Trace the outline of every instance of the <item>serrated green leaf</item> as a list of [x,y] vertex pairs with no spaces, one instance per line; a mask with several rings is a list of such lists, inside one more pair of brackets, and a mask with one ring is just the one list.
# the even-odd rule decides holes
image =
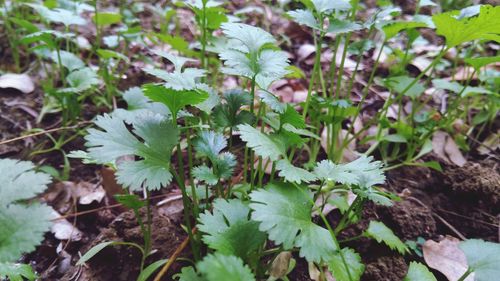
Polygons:
[[304,10],[301,9],[288,12],[287,14],[293,18],[295,22],[299,23],[297,24],[305,25],[311,28],[315,29],[320,30],[321,28],[317,20],[314,16],[312,12],[308,10]]
[[351,32],[363,29],[363,26],[357,23],[351,21],[338,19],[335,19],[331,20],[329,25],[326,31],[328,33],[339,34]]
[[137,87],[132,87],[123,93],[123,98],[127,103],[127,110],[120,108],[115,109],[112,114],[117,116],[123,119],[127,124],[131,124],[138,119],[138,115],[139,116],[150,113],[158,114],[164,116],[168,118],[171,116],[170,110],[162,103],[154,102],[145,96],[141,88]]
[[0,170],[2,172],[0,176],[1,181],[0,186],[0,206],[6,206],[16,201],[31,198],[45,190],[51,181],[50,176],[44,173],[34,172],[34,166],[31,162],[25,161],[20,161],[12,159],[0,159]]
[[479,281],[485,281],[496,280],[500,274],[500,255],[499,257],[500,249],[500,244],[498,243],[489,242],[478,239],[470,239],[460,243],[459,248],[464,252],[467,259],[468,266],[474,271],[474,280]]
[[277,162],[276,168],[279,172],[279,176],[284,178],[286,181],[299,184],[303,182],[310,182],[316,180],[316,176],[308,171],[304,169],[297,167],[293,166],[288,160],[282,159]]
[[91,69],[87,67],[82,68],[71,72],[66,78],[67,82],[72,87],[60,89],[58,92],[80,93],[90,89],[94,86],[99,84],[99,79],[96,73]]
[[[84,67],[85,65],[81,59],[74,54],[60,49],[59,53],[61,61],[61,64],[71,72]],[[59,57],[56,51],[51,52],[51,58],[55,63],[59,63]]]
[[265,103],[274,111],[281,114],[285,112],[287,105],[279,101],[279,99],[274,95],[268,91],[264,90],[261,90],[258,95],[264,103]]
[[179,281],[232,281],[236,280],[241,281],[256,281],[249,267],[243,264],[240,258],[233,256],[228,256],[218,253],[207,255],[204,259],[197,264],[197,271],[196,273],[192,267],[187,267],[183,268],[181,274],[179,274]]
[[405,21],[400,21],[396,22],[392,22],[382,27],[382,31],[384,32],[385,36],[385,40],[389,40],[395,36],[400,32],[404,30],[422,27],[427,27],[427,24],[421,22]]
[[217,105],[214,109],[212,116],[215,123],[219,126],[225,128],[229,127],[234,129],[237,125],[244,124],[252,124],[255,117],[254,117],[252,113],[245,111],[238,112],[243,105],[248,105],[252,102],[251,97],[249,93],[245,91],[237,89],[233,89],[224,93],[226,103]]
[[199,137],[194,140],[193,145],[200,156],[205,156],[210,158],[215,159],[227,145],[227,141],[223,134],[212,131],[201,131]]
[[88,147],[89,155],[99,163],[104,164],[113,162],[120,157],[127,155],[135,155],[141,157],[143,160],[135,161],[126,161],[118,165],[117,174],[116,172],[118,182],[134,190],[140,189],[143,184],[149,189],[158,189],[162,186],[166,186],[171,180],[172,176],[169,171],[170,165],[170,157],[172,150],[178,142],[179,134],[179,130],[169,121],[160,115],[148,114],[139,116],[134,124],[134,133],[144,141],[143,143],[127,129],[122,119],[106,114],[97,118],[95,124],[103,130],[90,129],[89,134],[85,137]]
[[380,243],[383,242],[392,249],[397,251],[402,254],[408,253],[408,248],[386,225],[381,222],[375,221],[370,221],[369,228],[365,231],[365,235],[374,239]]
[[145,95],[153,101],[162,103],[167,106],[172,113],[177,114],[180,110],[189,105],[193,105],[198,104],[204,101],[208,98],[208,94],[206,92],[194,89],[192,90],[176,90],[159,85],[151,84],[145,84],[142,89]]
[[225,74],[242,76],[250,79],[254,79],[259,87],[263,89],[267,89],[271,83],[287,74],[288,60],[287,54],[281,51],[271,50],[268,47],[276,42],[272,35],[259,28],[243,24],[235,23],[226,23],[222,25],[223,33],[229,38],[226,48],[219,53],[220,58],[224,61],[224,66],[222,70]]
[[450,48],[469,41],[480,39],[494,40],[500,43],[500,6],[481,5],[479,15],[472,17],[458,17],[460,14],[459,10],[435,15],[432,18],[436,28],[436,33],[445,37],[446,39],[446,45]]
[[281,126],[286,125],[284,124],[289,124],[296,128],[301,129],[305,128],[306,124],[304,119],[301,114],[299,114],[295,108],[289,104],[288,104],[285,111],[281,114],[280,115],[280,122]]
[[403,281],[437,281],[437,280],[433,274],[429,270],[426,266],[420,263],[416,262],[411,262],[409,266],[408,272],[406,276],[404,277]]
[[30,265],[24,264],[10,263],[6,263],[0,262],[0,279],[7,278],[11,281],[23,281],[24,279],[25,278],[31,281],[34,281],[37,277]]
[[339,253],[338,251],[328,263],[329,268],[333,275],[337,281],[359,281],[364,271],[365,267],[361,260],[360,255],[353,250],[349,248],[343,248]]
[[221,27],[225,35],[232,40],[236,40],[242,44],[238,50],[243,53],[254,53],[259,52],[262,47],[267,44],[274,44],[276,41],[272,35],[261,28],[239,23],[224,23]]
[[385,181],[385,177],[382,170],[382,163],[379,161],[373,161],[373,157],[362,155],[361,157],[347,164],[335,164],[329,160],[324,160],[318,163],[314,171],[314,173],[319,179],[327,181],[339,182],[343,184],[352,185],[358,185],[364,187],[370,187],[377,184],[383,184]]
[[334,11],[346,11],[352,8],[348,1],[342,0],[330,1],[332,0],[310,0],[313,4],[316,10],[317,11],[321,13],[330,13]]
[[296,247],[300,248],[299,255],[312,262],[320,262],[329,260],[336,249],[333,239],[330,235],[329,231],[315,224],[311,220],[311,215],[313,206],[312,197],[307,192],[305,188],[283,183],[272,183],[261,189],[254,191],[250,194],[251,202],[250,207],[253,211],[252,215],[252,219],[260,222],[260,230],[268,233],[269,237],[275,244],[280,245],[286,250]]
[[18,260],[23,253],[28,253],[35,250],[35,246],[39,244],[43,239],[45,231],[48,231],[51,224],[50,219],[52,219],[52,209],[44,205],[37,205],[35,204],[28,206],[17,204],[9,204],[5,206],[0,206],[0,225],[3,225],[0,229],[0,262],[8,262]]
[[51,208],[44,205],[35,204],[29,205],[19,204],[15,203],[20,200],[28,199],[45,190],[51,179],[49,175],[34,171],[34,166],[31,162],[8,159],[0,159],[0,171],[2,171],[0,178],[0,226],[0,264],[15,261],[23,254],[35,250],[35,246],[39,244],[43,239],[43,235],[49,228],[51,224],[52,212]]
[[233,255],[239,257],[245,261],[249,262],[251,257],[263,246],[266,239],[266,235],[258,229],[258,222],[249,220],[250,209],[247,204],[235,199],[227,201],[222,199],[217,199],[213,205],[213,214],[207,211],[200,215],[198,227],[202,232],[206,233],[202,239],[210,248],[215,250],[220,253],[227,255]]
[[214,173],[212,169],[205,165],[201,165],[193,168],[192,171],[193,176],[197,179],[205,182],[209,185],[215,185],[219,181],[219,177],[217,177]]
[[64,9],[56,8],[58,9],[50,9],[42,5],[36,4],[25,4],[32,8],[42,17],[49,22],[60,23],[64,24],[65,26],[76,25],[85,25],[86,21],[81,17],[72,11]]
[[257,155],[265,158],[269,158],[273,161],[277,161],[280,157],[285,155],[285,145],[272,138],[249,125],[245,124],[237,126],[240,132],[241,139],[247,143],[246,145],[254,150]]

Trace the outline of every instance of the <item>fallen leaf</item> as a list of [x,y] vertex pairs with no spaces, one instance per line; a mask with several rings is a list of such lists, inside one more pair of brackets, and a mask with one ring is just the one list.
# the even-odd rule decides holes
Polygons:
[[440,158],[446,162],[455,164],[460,167],[464,166],[467,161],[459,149],[458,146],[453,139],[448,133],[441,131],[436,131],[433,136],[432,141],[432,145],[434,153]]
[[[460,240],[454,237],[446,236],[442,241],[436,242],[432,240],[427,240],[423,246],[423,253],[424,259],[428,266],[442,273],[446,276],[449,281],[456,281],[466,272],[468,267],[466,257],[462,250],[459,247]],[[464,281],[474,281],[474,274],[470,274]]]
[[277,279],[285,277],[287,275],[290,263],[292,256],[291,252],[287,251],[284,251],[277,255],[275,259],[273,261],[269,270],[269,273],[272,277]]
[[100,185],[93,184],[88,182],[79,182],[77,185],[76,183],[74,195],[79,200],[79,204],[86,205],[88,205],[95,201],[99,203],[101,202],[104,197],[105,197],[106,193],[102,186]]
[[26,94],[31,93],[34,89],[34,84],[32,80],[28,75],[24,74],[18,74],[8,73],[1,76],[0,77],[0,88],[13,88],[18,90]]
[[51,231],[57,239],[61,240],[65,240],[78,241],[82,239],[82,232],[71,224],[70,222],[65,219],[59,219],[61,216],[57,211],[53,210],[53,214],[52,215],[55,220],[51,227]]

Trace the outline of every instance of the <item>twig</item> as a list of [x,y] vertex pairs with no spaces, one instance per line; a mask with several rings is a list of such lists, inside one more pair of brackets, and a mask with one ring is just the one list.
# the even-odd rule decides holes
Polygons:
[[431,211],[432,215],[436,217],[461,239],[463,240],[467,240],[467,238],[462,234],[453,226],[449,223],[443,218],[437,214],[430,208],[425,204],[418,199],[410,196],[411,197],[407,197],[407,199],[411,200],[417,203],[423,207]]
[[[116,204],[101,207],[94,209],[75,213],[64,215],[57,218],[52,219],[51,221],[56,221],[79,216],[93,213],[98,212],[102,210],[110,209],[122,206],[121,202]],[[166,197],[170,195],[171,194],[164,194],[160,195],[153,196],[149,199],[156,199]],[[142,202],[146,199],[141,199]]]
[[[168,260],[168,262],[164,265],[160,271],[156,276],[153,281],[160,281],[162,277],[166,274],[168,270],[182,252],[185,249],[189,242],[189,236],[187,236],[183,241],[176,249],[172,255]],[[193,227],[193,234],[195,234],[197,229]]]
[[72,126],[62,127],[46,130],[39,132],[34,133],[10,139],[3,141],[0,142],[0,145],[2,145],[21,140],[28,138],[46,134],[55,132],[63,130],[66,130],[75,129],[83,125],[93,123],[90,121],[84,121]]

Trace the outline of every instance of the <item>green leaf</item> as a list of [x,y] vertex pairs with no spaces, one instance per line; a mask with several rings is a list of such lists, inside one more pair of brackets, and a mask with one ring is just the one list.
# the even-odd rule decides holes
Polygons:
[[476,69],[476,71],[479,71],[479,69],[487,65],[500,62],[500,56],[493,56],[489,57],[483,57],[469,58],[465,58],[464,61]]
[[137,281],[147,281],[152,274],[162,266],[168,262],[168,259],[163,259],[156,261],[149,265],[143,270],[140,273],[137,279]]
[[212,116],[213,120],[218,126],[226,128],[227,127],[234,128],[238,125],[243,124],[252,124],[255,118],[253,114],[248,111],[242,111],[238,112],[243,105],[248,105],[252,102],[251,97],[249,93],[245,91],[237,89],[233,89],[224,93],[226,103],[217,105],[214,109]]
[[240,133],[241,139],[247,143],[246,145],[254,150],[257,155],[265,158],[269,158],[273,161],[277,161],[280,157],[285,155],[285,145],[278,141],[263,133],[249,125],[244,124],[238,126]]
[[451,82],[444,79],[433,79],[432,82],[435,87],[439,89],[447,90],[452,92],[458,94],[463,97],[476,94],[492,94],[492,92],[488,90],[481,87],[477,87],[469,86],[465,87],[457,82]]
[[151,84],[145,84],[142,89],[145,95],[153,101],[162,103],[167,106],[172,113],[177,114],[180,110],[189,105],[193,105],[198,104],[204,101],[208,98],[208,93],[198,90],[176,90],[159,85]]
[[455,11],[434,15],[432,18],[436,27],[436,33],[445,37],[446,39],[446,44],[449,48],[454,47],[469,41],[481,39],[492,40],[500,42],[500,6],[483,5],[481,6],[479,15],[472,17],[458,17],[460,13],[459,11]]
[[351,32],[363,29],[363,26],[357,23],[350,21],[338,19],[332,19],[328,27],[326,32],[335,34],[339,34]]
[[232,281],[236,280],[241,281],[256,281],[249,267],[243,264],[240,258],[233,256],[227,256],[220,253],[208,254],[202,261],[198,262],[197,267],[198,272],[195,272],[192,267],[186,267],[182,269],[179,281]]
[[98,48],[97,53],[99,56],[100,57],[107,60],[112,59],[122,60],[128,63],[130,62],[128,58],[124,54],[114,51],[106,49],[99,49]]
[[285,52],[268,49],[275,41],[271,34],[259,28],[248,25],[236,23],[225,23],[222,26],[223,33],[229,38],[226,48],[220,52],[219,56],[224,62],[223,72],[229,75],[233,75],[242,76],[250,79],[254,79],[259,87],[266,90],[272,82],[285,76],[288,72],[288,57]]
[[438,281],[435,277],[429,270],[426,266],[420,263],[416,262],[411,262],[408,271],[407,275],[404,277],[403,281]]
[[254,53],[259,52],[264,45],[268,44],[272,44],[277,43],[273,36],[269,33],[260,28],[249,25],[238,23],[224,23],[221,27],[224,33],[229,39],[238,41],[241,45],[235,48],[243,53]]
[[485,281],[496,280],[500,274],[500,255],[499,257],[500,249],[500,244],[498,243],[489,242],[477,239],[469,239],[459,244],[459,248],[464,252],[467,259],[468,266],[474,271],[474,280],[479,281]]
[[137,211],[141,208],[146,206],[146,202],[141,200],[140,199],[137,195],[133,194],[117,194],[113,196],[117,201],[119,203],[125,206],[126,207]]
[[43,235],[49,228],[51,224],[50,219],[52,219],[52,209],[44,205],[36,204],[27,205],[25,204],[18,204],[17,201],[29,199],[45,190],[51,179],[49,175],[34,171],[34,166],[31,162],[8,159],[0,159],[0,171],[2,171],[0,178],[0,226],[0,263],[7,263],[18,260],[23,253],[27,253],[35,250],[35,246],[39,244],[43,239]]
[[309,27],[314,29],[321,30],[321,27],[317,20],[314,16],[312,12],[308,10],[304,10],[301,9],[288,12],[287,14],[293,18],[295,22],[299,23],[297,24],[305,25]]
[[51,180],[50,176],[44,173],[34,171],[35,166],[31,162],[25,161],[20,161],[12,159],[0,159],[0,171],[3,171],[0,175],[0,206],[6,206],[19,200],[28,199],[44,191]]
[[134,133],[143,140],[143,142],[129,132],[122,119],[105,114],[97,118],[95,124],[105,131],[90,129],[88,134],[85,138],[87,143],[89,155],[99,163],[104,164],[111,163],[115,161],[119,158],[126,155],[136,155],[143,159],[136,161],[126,161],[119,164],[116,175],[119,183],[134,190],[140,189],[143,184],[150,190],[158,189],[170,183],[172,176],[169,171],[170,165],[170,157],[172,153],[172,149],[177,145],[179,136],[179,131],[172,123],[161,116],[152,114],[140,115],[134,124]]
[[334,11],[346,11],[352,8],[348,1],[342,0],[330,1],[332,0],[310,0],[313,4],[316,10],[320,13],[324,13],[328,14]]
[[402,254],[408,253],[408,248],[386,225],[381,222],[375,221],[370,221],[369,227],[363,234],[374,239],[380,243],[383,242],[392,249],[397,251]]
[[123,98],[127,104],[127,110],[120,108],[115,109],[112,114],[117,116],[122,119],[128,124],[132,124],[137,120],[139,116],[150,113],[158,114],[169,118],[171,115],[170,110],[162,103],[154,102],[145,96],[141,88],[137,87],[132,87],[123,93]]
[[108,246],[115,245],[119,242],[109,241],[108,242],[104,242],[100,243],[95,246],[94,246],[81,257],[76,264],[76,266],[78,266],[82,265],[93,257],[101,251]]
[[398,134],[388,134],[390,135],[385,135],[383,136],[383,140],[390,142],[397,143],[407,143],[407,139],[402,135]]
[[205,182],[209,185],[215,185],[219,181],[219,177],[217,177],[214,173],[212,169],[205,165],[201,165],[193,168],[192,171],[193,176],[197,179]]
[[417,82],[411,86],[408,90],[406,90],[408,86],[413,83],[414,80],[415,79],[407,76],[398,76],[396,77],[392,77],[385,80],[385,84],[391,89],[396,92],[400,94],[404,93],[405,96],[408,96],[412,98],[416,98],[420,96],[425,90],[425,87],[419,82]]
[[119,23],[121,22],[122,18],[121,14],[117,13],[109,12],[97,12],[99,13],[93,15],[92,17],[92,21],[99,27],[101,27]]
[[11,281],[23,281],[24,279],[25,278],[31,281],[34,281],[37,277],[33,270],[31,266],[27,264],[7,263],[0,262],[0,279],[8,278]]
[[336,182],[349,185],[356,185],[366,187],[370,187],[374,185],[385,183],[385,177],[382,170],[382,163],[379,161],[373,161],[373,157],[362,155],[361,157],[347,164],[335,164],[329,160],[324,160],[318,163],[314,170],[314,173],[320,180]]
[[279,101],[279,99],[274,95],[268,91],[267,90],[263,90],[259,92],[259,96],[262,100],[265,103],[274,111],[278,113],[283,114],[287,108],[287,105]]
[[284,178],[286,181],[299,184],[303,182],[310,182],[316,180],[316,176],[308,171],[304,169],[294,166],[287,160],[282,159],[277,162],[276,168],[279,172],[279,176]]
[[260,222],[260,230],[268,233],[270,239],[277,245],[283,245],[284,250],[288,250],[296,247],[300,248],[300,256],[311,262],[320,262],[329,260],[336,249],[333,239],[330,235],[329,231],[315,224],[311,220],[311,215],[313,206],[312,197],[304,187],[295,186],[291,184],[277,183],[273,183],[266,186],[266,188],[254,191],[250,194],[251,202],[250,207],[253,211],[252,215],[252,219]]
[[193,145],[200,156],[205,156],[211,159],[215,159],[227,145],[227,141],[224,136],[224,135],[220,133],[216,133],[215,131],[201,131],[199,137],[194,140]]
[[422,27],[426,27],[428,26],[424,23],[420,22],[397,21],[399,22],[392,22],[382,27],[382,31],[384,32],[385,36],[385,40],[388,40],[395,36],[400,32],[404,30]]
[[336,253],[333,257],[328,263],[329,269],[332,271],[333,275],[337,281],[359,281],[364,271],[365,267],[361,260],[361,256],[353,250],[349,248],[344,248],[340,250],[342,251]]
[[213,215],[208,211],[200,215],[198,227],[202,232],[206,233],[202,238],[205,243],[211,248],[222,254],[236,256],[249,263],[251,258],[263,245],[266,239],[266,235],[258,229],[258,223],[249,219],[250,209],[248,205],[237,199],[227,201],[223,199],[216,199],[213,205]]
[[[59,53],[61,61],[61,64],[71,72],[81,68],[85,67],[85,65],[81,59],[72,53],[62,50]],[[58,55],[56,51],[51,52],[51,58],[55,63],[59,63],[59,59]]]
[[49,9],[43,5],[35,4],[25,4],[35,10],[41,17],[50,22],[58,23],[62,23],[66,26],[75,25],[85,25],[86,21],[81,17],[72,11],[58,8],[59,9]]
[[281,114],[280,115],[280,122],[281,126],[284,126],[285,124],[289,124],[298,129],[303,129],[307,126],[306,125],[305,121],[301,114],[299,114],[295,108],[291,105],[289,103],[286,107],[286,111]]
[[87,67],[82,68],[71,72],[66,78],[67,82],[72,87],[60,89],[58,92],[80,93],[90,89],[94,86],[99,84],[99,79],[96,73],[91,69]]

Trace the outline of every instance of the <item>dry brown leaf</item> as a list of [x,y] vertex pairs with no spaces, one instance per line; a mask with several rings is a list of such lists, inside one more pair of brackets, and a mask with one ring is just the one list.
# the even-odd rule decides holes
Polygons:
[[269,274],[274,278],[280,279],[279,278],[285,277],[288,272],[289,267],[292,256],[291,252],[287,251],[284,251],[277,255],[275,259],[273,261],[269,270]]
[[460,167],[464,166],[467,161],[462,154],[457,145],[453,139],[448,133],[441,131],[436,131],[433,136],[432,141],[432,145],[434,153],[440,158],[448,163],[452,163]]
[[32,80],[28,75],[24,74],[18,74],[8,73],[1,76],[0,77],[0,88],[13,88],[18,90],[26,94],[31,93],[34,89],[34,84]]
[[[423,246],[423,253],[424,259],[428,266],[442,273],[446,276],[449,281],[456,281],[466,272],[468,267],[466,257],[462,250],[458,247],[460,240],[454,237],[448,236],[438,243],[432,240],[427,240]],[[467,281],[474,281],[473,273],[464,280]]]
[[500,131],[497,131],[497,133],[493,133],[488,136],[477,149],[480,155],[485,155],[489,154],[493,151],[500,149]]

